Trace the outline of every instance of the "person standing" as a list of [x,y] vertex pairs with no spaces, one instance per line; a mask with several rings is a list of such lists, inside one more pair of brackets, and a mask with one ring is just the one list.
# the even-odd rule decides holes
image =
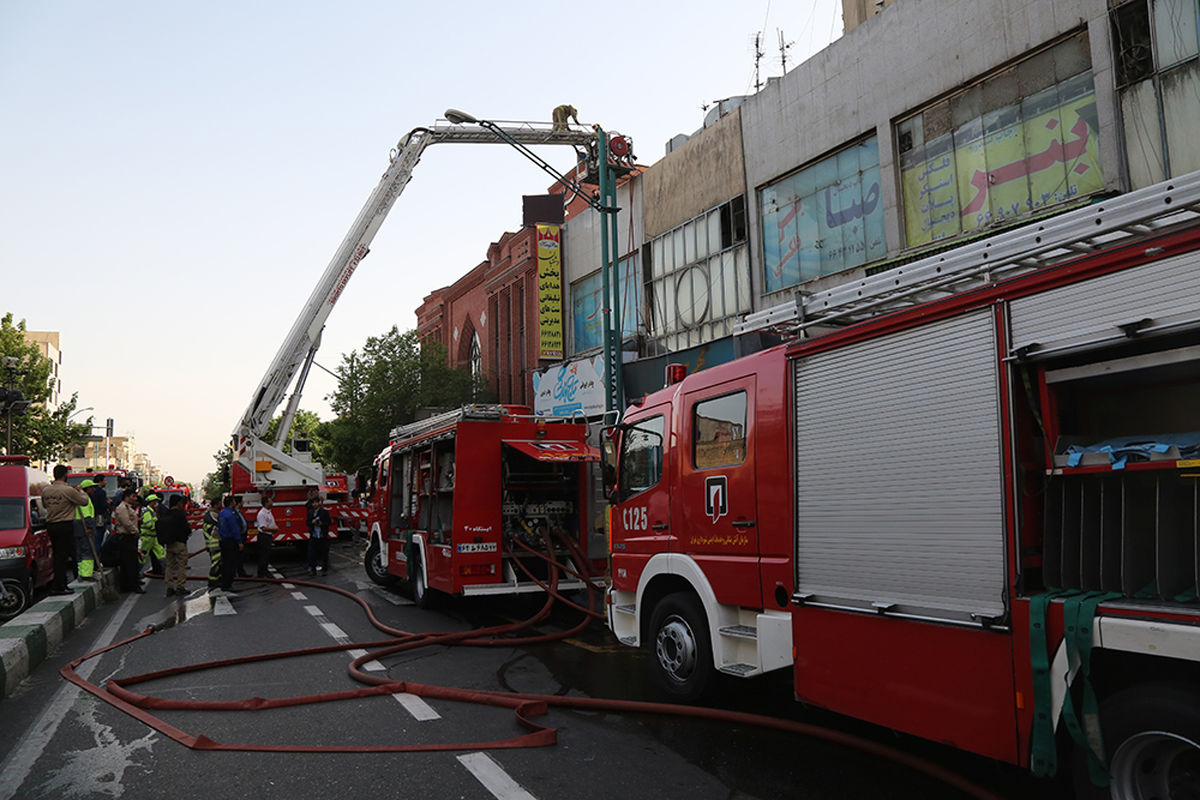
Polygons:
[[93,480],[93,486],[88,492],[93,504],[95,516],[95,529],[94,536],[95,554],[99,553],[107,530],[110,512],[111,510],[105,490],[104,476],[96,475]]
[[307,506],[306,521],[309,533],[308,548],[308,567],[310,576],[315,576],[319,565],[323,574],[328,574],[329,568],[329,539],[331,524],[331,518],[327,509],[323,506],[321,498],[317,495],[309,499]]
[[170,497],[167,510],[161,515],[157,525],[157,541],[164,547],[165,557],[164,583],[166,596],[186,594],[186,588],[188,555],[187,544],[191,531],[184,506],[184,496],[177,494]]
[[67,584],[67,572],[74,546],[74,527],[77,508],[87,505],[88,499],[84,492],[65,481],[70,468],[60,463],[53,470],[54,481],[43,489],[41,495],[46,514],[47,527],[52,546],[54,574],[50,589],[52,594],[60,595],[73,593]]
[[208,581],[208,586],[210,590],[218,588],[220,583],[222,562],[218,529],[221,506],[219,499],[215,498],[210,501],[209,508],[204,515],[202,523],[202,529],[206,547],[210,558],[210,565]]
[[257,576],[261,578],[268,577],[269,559],[273,536],[277,532],[278,528],[272,511],[273,501],[271,497],[265,495],[262,499],[262,506],[256,516],[258,559],[258,567]]
[[92,545],[95,535],[96,522],[94,506],[90,493],[95,484],[89,479],[84,479],[80,484],[80,488],[88,497],[88,501],[85,505],[76,508],[76,516],[73,529],[75,550],[75,564],[77,579],[85,581],[92,581],[96,563],[93,556]]
[[146,496],[143,502],[140,518],[140,548],[143,554],[142,559],[148,563],[148,571],[157,574],[163,574],[163,560],[165,556],[165,548],[159,543],[156,532],[156,525],[158,513],[159,497],[152,493]]
[[223,594],[237,594],[232,591],[234,578],[238,569],[242,546],[242,527],[238,521],[238,515],[234,509],[234,498],[227,495],[223,502],[223,508],[218,517],[218,533],[221,556],[221,577],[219,590]]
[[[248,543],[248,526],[243,506],[243,498],[239,495],[234,496],[234,503],[233,507],[241,533],[241,546],[243,550]],[[238,577],[249,577],[243,565],[240,554],[236,568],[236,573]]]
[[137,492],[131,488],[126,488],[122,494],[122,500],[112,514],[113,535],[118,543],[119,563],[119,582],[122,591],[140,593],[146,591],[141,587],[140,565],[138,554],[138,547],[140,531]]

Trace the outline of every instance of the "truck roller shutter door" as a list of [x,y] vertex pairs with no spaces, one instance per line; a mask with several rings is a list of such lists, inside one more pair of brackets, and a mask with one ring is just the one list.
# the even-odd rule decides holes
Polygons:
[[970,622],[1003,616],[1006,573],[996,343],[991,311],[985,310],[798,359],[793,365],[796,403],[797,591],[808,603],[951,621]]
[[1193,252],[1098,277],[1012,301],[1010,315],[1014,351],[1029,347],[1029,355],[1035,357],[1076,349],[1087,349],[1123,341],[1127,338],[1121,327],[1149,320],[1139,327],[1143,336],[1160,331],[1194,329],[1200,326],[1200,253]]

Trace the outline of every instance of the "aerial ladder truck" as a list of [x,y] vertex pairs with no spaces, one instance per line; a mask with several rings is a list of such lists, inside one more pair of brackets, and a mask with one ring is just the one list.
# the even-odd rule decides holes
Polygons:
[[[595,157],[600,143],[628,142],[611,131],[607,136],[596,126],[479,120],[450,108],[445,118],[428,127],[417,127],[401,138],[391,153],[389,165],[352,224],[273,359],[232,434],[231,482],[233,495],[244,497],[244,511],[251,525],[264,496],[272,496],[278,525],[275,541],[298,541],[307,538],[304,505],[310,492],[325,487],[323,468],[302,445],[284,449],[304,386],[318,348],[326,320],[370,246],[391,209],[407,185],[425,149],[433,144],[509,144],[567,186],[583,191],[528,148],[533,146],[566,145]],[[293,380],[296,386],[287,402],[274,439],[266,438],[269,424]],[[250,541],[257,536],[252,527]]]

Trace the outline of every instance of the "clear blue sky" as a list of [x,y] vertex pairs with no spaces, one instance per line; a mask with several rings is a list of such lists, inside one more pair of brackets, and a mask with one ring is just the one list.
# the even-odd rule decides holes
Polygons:
[[[657,162],[669,138],[701,127],[706,102],[754,91],[753,35],[763,31],[762,79],[781,74],[777,30],[790,42],[789,68],[841,34],[840,1],[827,0],[613,4],[457,2],[214,2],[1,0],[0,16],[0,310],[25,319],[30,329],[62,332],[64,390],[135,438],[139,449],[179,480],[199,483],[240,417],[270,360],[384,168],[395,140],[454,106],[488,119],[545,120],[560,102],[576,105],[580,119],[632,137],[640,163]],[[520,195],[544,192],[551,180],[509,148],[484,146],[429,149],[328,322],[318,362],[331,369],[370,335],[415,326],[414,312],[426,293],[451,283],[485,258],[488,243],[520,225]],[[314,369],[301,405],[327,418],[333,379]],[[572,152],[562,147],[542,154],[561,170],[572,165]],[[596,50],[606,28],[614,33],[604,53]]]

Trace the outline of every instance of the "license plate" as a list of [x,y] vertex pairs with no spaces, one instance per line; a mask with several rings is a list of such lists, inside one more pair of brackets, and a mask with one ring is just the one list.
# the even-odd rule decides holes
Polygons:
[[461,543],[457,545],[456,550],[459,553],[474,553],[497,552],[497,544],[494,542],[486,543]]

